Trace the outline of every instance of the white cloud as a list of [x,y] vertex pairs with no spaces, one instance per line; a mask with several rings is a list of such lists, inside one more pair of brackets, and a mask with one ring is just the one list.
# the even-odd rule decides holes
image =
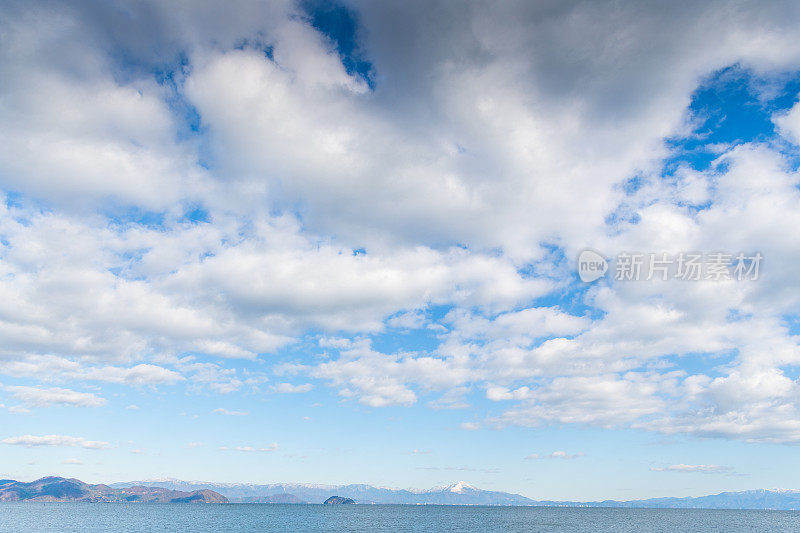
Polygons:
[[566,459],[566,460],[579,458],[585,455],[583,452],[579,452],[572,454],[559,450],[560,451],[555,451],[549,454],[542,455],[540,454],[532,454],[525,457],[526,460],[545,459]]
[[372,407],[382,407],[392,405],[411,405],[417,401],[417,394],[410,388],[410,383],[417,383],[430,390],[447,389],[457,385],[465,379],[468,371],[461,373],[452,367],[445,359],[409,354],[385,354],[377,352],[372,349],[369,341],[364,341],[347,350],[342,350],[337,360],[322,363],[312,367],[300,367],[296,369],[307,372],[312,377],[326,379],[340,388],[340,394],[346,398],[355,397],[359,402]]
[[[517,5],[498,10],[488,4],[461,11],[442,3],[436,9],[408,7],[402,17],[379,5],[356,4],[367,29],[364,44],[379,73],[392,82],[379,86],[374,99],[345,88],[358,80],[327,68],[310,70],[282,57],[268,58],[258,49],[198,52],[191,60],[200,66],[187,79],[187,93],[211,129],[219,165],[247,191],[281,191],[268,199],[291,205],[301,201],[309,227],[368,242],[391,238],[414,242],[459,242],[478,247],[500,247],[527,256],[534,253],[540,241],[561,236],[574,243],[597,231],[623,196],[614,186],[667,153],[661,140],[683,129],[688,98],[703,76],[734,63],[774,69],[796,63],[793,28],[782,10],[745,5],[733,16],[721,17],[729,11],[710,6],[689,16],[684,5],[665,7],[565,5],[553,10]],[[324,44],[310,37],[296,54],[327,65],[332,56]],[[640,45],[653,40],[653,27],[670,26],[653,48]],[[278,51],[292,39],[279,30],[272,37]],[[623,26],[629,39],[612,39]],[[293,37],[308,30],[292,25]],[[547,31],[567,25],[575,31]]]
[[133,385],[143,385],[172,384],[184,379],[181,375],[171,370],[151,364],[140,364],[129,368],[111,367],[94,368],[83,371],[80,375],[82,379],[120,384]]
[[[800,225],[799,177],[779,148],[759,143],[712,147],[717,159],[705,173],[681,168],[674,177],[661,175],[661,161],[671,155],[663,139],[688,132],[686,108],[699,83],[717,69],[737,64],[756,73],[796,71],[800,62],[796,41],[797,14],[779,4],[704,5],[566,4],[545,8],[537,4],[409,5],[398,14],[380,3],[354,2],[365,31],[358,38],[379,76],[373,93],[358,74],[349,74],[330,43],[285,4],[243,6],[221,17],[215,9],[144,3],[133,17],[42,4],[20,7],[0,23],[0,100],[0,189],[20,191],[24,197],[0,203],[0,374],[46,381],[150,386],[179,384],[226,395],[264,382],[238,368],[237,359],[255,360],[296,342],[309,331],[321,331],[320,348],[337,352],[294,368],[367,406],[411,405],[429,394],[431,407],[467,407],[467,393],[478,388],[504,412],[489,421],[498,425],[589,424],[774,442],[800,442],[796,381],[786,369],[800,361],[797,338],[782,321],[800,308],[797,274],[800,245],[796,232],[774,230]],[[767,259],[763,279],[751,284],[597,284],[573,302],[587,314],[534,305],[539,297],[573,293],[566,259],[588,244],[606,251],[761,250]],[[427,323],[442,344],[426,353],[373,350],[368,337],[388,328],[418,329]],[[100,395],[36,386],[17,390],[25,404],[99,404]],[[185,52],[186,69],[174,73],[175,87],[154,83],[150,66],[168,64]],[[797,144],[799,106],[773,119],[784,138]],[[718,368],[681,372],[681,356],[724,357]],[[198,111],[202,133],[185,135],[180,102]],[[182,217],[189,205],[202,205],[208,222],[190,225]],[[113,63],[117,55],[133,57],[146,74]],[[627,194],[620,185],[640,175],[642,188]],[[432,306],[454,306],[444,319],[434,320]],[[311,384],[283,384],[273,389],[288,393]],[[637,221],[606,223],[618,211]],[[158,223],[137,224],[153,210]]]
[[89,39],[69,37],[78,27],[87,30],[85,23],[67,6],[56,9],[40,9],[36,18],[23,11],[3,20],[2,77],[10,81],[3,88],[4,100],[9,103],[0,113],[0,174],[3,188],[22,191],[56,202],[84,205],[93,199],[129,202],[148,208],[165,208],[181,198],[187,187],[203,187],[204,175],[193,161],[191,145],[175,141],[176,120],[164,98],[163,90],[153,81],[137,79],[127,83],[117,82],[104,51],[93,47]]
[[608,427],[635,421],[645,416],[662,412],[665,407],[664,402],[656,394],[660,389],[658,381],[649,376],[628,373],[622,380],[612,375],[592,377],[557,377],[531,394],[529,399],[520,406],[507,411],[494,422],[502,425],[510,423],[533,426],[551,423],[570,424],[590,424]]
[[146,364],[140,364],[133,367],[96,366],[88,365],[71,359],[49,355],[26,355],[16,360],[6,361],[0,360],[0,373],[17,377],[33,377],[48,381],[63,381],[67,380],[82,381],[94,381],[139,386],[148,385],[171,384],[184,380],[183,376],[176,372],[156,365]]
[[423,312],[417,311],[415,312],[404,312],[392,317],[387,321],[387,325],[393,328],[414,330],[412,329],[418,329],[424,326],[426,322],[426,318]]
[[711,464],[701,464],[697,465],[683,464],[677,464],[664,467],[654,467],[649,470],[656,472],[665,472],[698,473],[720,473],[729,472],[732,470],[730,467]]
[[434,400],[428,402],[428,406],[434,409],[466,409],[470,407],[470,403],[467,401],[466,396],[469,392],[470,388],[466,386],[457,386],[446,389],[441,396]]
[[77,437],[61,435],[46,435],[42,436],[26,435],[6,438],[0,442],[11,445],[18,445],[28,447],[50,446],[71,447],[79,447],[89,449],[106,449],[112,447],[108,442],[87,440],[81,437]]
[[272,452],[277,451],[279,447],[277,443],[273,443],[266,447],[260,447],[258,448],[250,446],[223,447],[218,448],[219,451],[235,451],[248,453],[267,452]]
[[290,383],[280,383],[273,386],[272,389],[274,392],[281,393],[302,393],[310,391],[314,388],[313,384],[307,383],[295,385]]
[[773,120],[778,127],[781,134],[791,142],[795,144],[800,144],[800,104],[795,104],[787,113],[774,117]]
[[48,407],[54,405],[58,405],[78,407],[99,407],[107,404],[106,400],[91,393],[86,393],[74,391],[69,389],[55,388],[43,389],[34,387],[16,386],[6,386],[5,390],[12,392],[14,397],[22,402],[29,407]]
[[211,412],[214,413],[223,415],[228,416],[246,416],[250,413],[242,411],[229,410],[224,408],[217,408]]
[[415,449],[406,453],[409,455],[427,455],[433,453],[429,450],[425,450]]

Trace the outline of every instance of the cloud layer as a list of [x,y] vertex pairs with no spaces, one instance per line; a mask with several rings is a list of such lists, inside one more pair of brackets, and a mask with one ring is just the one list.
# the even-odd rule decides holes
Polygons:
[[[152,2],[126,7],[8,2],[0,32],[0,372],[13,381],[2,390],[26,407],[103,407],[110,395],[77,391],[87,386],[119,386],[223,394],[245,391],[301,394],[330,387],[338,398],[371,407],[424,405],[464,410],[463,428],[564,425],[635,428],[654,432],[773,442],[800,442],[800,390],[794,370],[800,361],[795,324],[800,305],[798,285],[800,202],[797,167],[800,103],[770,108],[785,80],[800,71],[797,3],[582,3],[347,3],[358,28],[350,53],[295,3],[247,3],[224,12],[213,2],[184,6]],[[759,251],[766,257],[763,275],[756,283],[662,282],[578,284],[573,258],[588,245],[604,252]],[[765,134],[716,142],[693,107],[699,89],[725,84],[725,75],[738,78],[766,117]],[[54,435],[5,438],[5,444],[99,447],[105,443]],[[219,408],[218,415],[248,414]],[[471,412],[476,400],[489,407]]]

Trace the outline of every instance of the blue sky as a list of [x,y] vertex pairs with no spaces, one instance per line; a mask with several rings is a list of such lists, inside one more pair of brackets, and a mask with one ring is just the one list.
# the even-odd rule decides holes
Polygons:
[[[55,473],[94,482],[160,478],[230,482],[367,483],[382,486],[426,488],[458,481],[542,499],[625,499],[776,487],[797,488],[793,456],[800,438],[798,242],[800,110],[799,12],[792,3],[646,6],[622,3],[517,4],[250,2],[222,12],[211,3],[180,7],[159,4],[4,2],[0,34],[0,341],[0,477],[28,480]],[[622,252],[763,254],[760,276],[752,281],[615,280],[613,259]],[[611,259],[611,273],[590,284],[579,281],[575,258],[588,247]]]

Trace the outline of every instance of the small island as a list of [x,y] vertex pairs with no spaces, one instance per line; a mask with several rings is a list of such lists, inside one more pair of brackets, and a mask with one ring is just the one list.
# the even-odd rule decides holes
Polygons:
[[351,504],[357,503],[352,499],[339,496],[332,496],[325,500],[323,505],[330,505]]

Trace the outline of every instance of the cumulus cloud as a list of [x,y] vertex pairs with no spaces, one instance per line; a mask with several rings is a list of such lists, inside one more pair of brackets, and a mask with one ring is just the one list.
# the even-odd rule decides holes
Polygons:
[[293,367],[294,372],[304,371],[313,377],[329,380],[333,385],[340,387],[340,395],[347,398],[354,397],[361,403],[374,407],[382,407],[392,405],[411,405],[417,401],[417,393],[410,387],[409,383],[415,383],[428,390],[438,390],[447,389],[463,382],[469,371],[465,368],[462,373],[452,367],[446,359],[415,354],[385,354],[373,350],[369,341],[363,341],[341,351],[338,359],[310,367]]
[[427,320],[423,312],[417,311],[415,312],[404,312],[392,317],[387,321],[387,325],[393,328],[410,329],[417,329],[423,326]]
[[91,393],[86,393],[74,391],[69,389],[55,388],[44,389],[40,388],[20,386],[6,386],[5,390],[12,392],[14,397],[30,407],[48,407],[54,405],[60,405],[78,407],[99,407],[107,404],[106,400]]
[[273,386],[272,389],[274,392],[281,393],[302,393],[307,392],[314,389],[314,385],[309,383],[299,384],[295,385],[290,383],[280,383]]
[[800,104],[795,104],[788,112],[775,116],[774,121],[782,135],[788,140],[796,145],[800,144]]
[[550,423],[587,424],[609,427],[626,422],[632,422],[644,416],[661,412],[664,408],[664,402],[656,394],[659,389],[659,378],[629,372],[622,378],[612,375],[584,377],[557,377],[530,394],[530,398],[520,406],[507,411],[494,422],[501,425],[509,423],[534,426]]
[[79,27],[94,34],[90,24],[74,7],[63,5],[56,8],[39,10],[39,16],[31,18],[25,9],[13,8],[2,24],[4,43],[2,54],[3,77],[9,81],[2,89],[10,104],[2,110],[0,165],[3,187],[27,192],[52,201],[81,206],[88,199],[130,202],[150,208],[165,208],[182,196],[186,187],[202,187],[203,175],[193,161],[191,147],[175,140],[176,122],[161,88],[154,82],[140,78],[124,84],[113,77],[114,68],[104,50],[91,45],[93,39],[69,38],[70,32]]
[[28,355],[15,360],[0,361],[0,373],[17,377],[36,377],[42,380],[53,381],[73,380],[78,381],[93,381],[138,386],[166,384],[172,384],[186,379],[177,372],[157,365],[147,364],[139,364],[132,367],[104,366],[89,365],[72,359],[50,355]]
[[[221,14],[212,3],[184,6],[151,2],[125,7],[16,3],[0,24],[0,189],[0,374],[38,381],[146,386],[176,385],[223,394],[257,388],[266,378],[245,372],[240,360],[272,362],[271,355],[318,333],[322,357],[278,366],[331,386],[342,396],[372,407],[411,406],[425,397],[432,408],[469,408],[468,393],[480,390],[499,413],[461,427],[563,424],[632,427],[653,431],[775,442],[799,442],[798,385],[788,369],[800,361],[797,337],[784,321],[800,309],[798,235],[778,228],[800,226],[800,180],[788,153],[797,147],[799,106],[772,116],[783,141],[723,143],[709,148],[709,168],[665,170],[664,162],[679,154],[665,140],[689,135],[694,124],[686,109],[696,89],[731,64],[755,76],[779,76],[798,69],[797,10],[791,3],[724,2],[651,4],[563,2],[554,7],[533,3],[382,3],[348,2],[361,22],[357,43],[377,75],[369,80],[346,66],[331,40],[311,26],[293,2],[244,5]],[[761,281],[749,284],[605,283],[576,288],[569,258],[588,245],[605,251],[758,250],[767,258]],[[11,391],[27,406],[102,404],[101,396],[36,385]],[[416,351],[372,347],[372,335],[424,329],[434,346]],[[302,392],[316,385],[278,383],[275,392]],[[703,368],[681,368],[680,359],[703,357]],[[153,79],[164,68],[169,81]]]

